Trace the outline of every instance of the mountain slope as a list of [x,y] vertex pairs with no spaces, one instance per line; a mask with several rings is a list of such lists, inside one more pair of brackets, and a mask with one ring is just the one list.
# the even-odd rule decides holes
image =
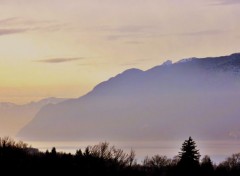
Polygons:
[[240,99],[240,54],[233,54],[229,56],[206,58],[192,58],[171,64],[171,62],[153,68],[146,71],[142,71],[138,69],[130,69],[98,85],[90,92],[86,95],[77,99],[71,100],[55,105],[49,105],[42,108],[32,121],[23,128],[17,135],[23,139],[50,140],[140,140],[179,139],[179,137],[196,136],[201,139],[230,139],[237,136],[239,128],[238,125],[240,121],[239,117],[240,111],[239,107]]
[[33,119],[37,112],[44,106],[51,103],[52,104],[54,104],[59,103],[67,99],[57,98],[56,98],[50,97],[52,98],[47,98],[39,101],[37,102],[33,102],[26,104],[22,105],[18,105],[13,103],[4,102],[0,102],[0,122],[1,120],[0,127],[0,135],[3,136],[13,136],[25,125],[32,119]]

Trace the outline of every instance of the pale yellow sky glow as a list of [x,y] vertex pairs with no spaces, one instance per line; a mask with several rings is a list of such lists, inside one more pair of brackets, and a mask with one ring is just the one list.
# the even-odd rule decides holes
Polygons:
[[240,41],[240,5],[239,1],[215,0],[200,0],[196,1],[186,0],[88,0],[11,0],[0,0],[0,102],[5,101],[23,103],[51,96],[60,97],[78,97],[90,91],[96,84],[129,68],[135,67],[145,70],[159,64],[169,59],[176,61],[182,58],[227,55],[239,51]]

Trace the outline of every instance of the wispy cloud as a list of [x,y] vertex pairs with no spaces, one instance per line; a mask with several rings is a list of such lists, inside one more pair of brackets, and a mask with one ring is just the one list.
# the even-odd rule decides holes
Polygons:
[[31,31],[47,31],[49,32],[58,30],[66,28],[67,25],[65,24],[61,24],[56,21],[50,20],[40,20],[28,19],[16,17],[12,17],[10,18],[0,19],[0,35],[7,35],[17,33],[19,33]]
[[200,31],[188,32],[175,34],[175,35],[184,36],[203,36],[207,35],[205,36],[211,35],[215,35],[223,33],[225,31],[217,30],[204,30]]
[[219,1],[215,1],[214,3],[211,3],[211,5],[228,5],[239,4],[240,6],[240,0],[217,0]]
[[239,138],[240,136],[240,131],[238,130],[233,130],[229,131],[228,135],[233,138]]
[[5,25],[7,25],[12,22],[16,20],[18,18],[14,17],[12,17],[10,18],[0,19],[0,26]]
[[111,26],[106,25],[104,26],[97,26],[91,29],[102,33],[104,34],[106,40],[110,41],[121,40],[125,40],[136,41],[136,39],[139,40],[145,38],[149,38],[153,37],[159,33],[161,31],[159,26],[155,25],[129,25]]
[[84,59],[84,57],[80,57],[78,58],[51,58],[47,59],[37,60],[37,62],[48,63],[53,63],[51,64],[57,63],[70,62],[79,60]]
[[136,45],[143,44],[143,42],[137,41],[131,40],[133,41],[127,41],[123,43],[127,44],[131,44]]
[[27,26],[31,27],[29,26],[40,25],[47,25],[54,24],[57,22],[53,20],[39,20],[28,18],[29,19],[25,18],[15,17],[9,17],[11,18],[0,19],[0,26]]
[[0,29],[0,36],[5,35],[13,34],[17,33],[21,33],[27,31],[27,29]]
[[117,31],[123,33],[139,33],[152,32],[156,32],[156,28],[159,29],[159,27],[158,26],[142,25],[128,25],[124,26],[121,26],[115,29],[115,31]]
[[147,32],[155,30],[158,30],[158,27],[154,25],[124,25],[114,26],[108,25],[104,25],[102,26],[94,26],[94,28],[88,28],[88,30],[92,30],[106,32],[104,31],[111,32],[128,33],[140,33]]
[[161,26],[133,25],[128,25],[124,26],[120,26],[116,27],[104,26],[100,28],[98,28],[98,30],[107,31],[110,33],[106,35],[105,34],[105,39],[109,41],[125,40],[125,43],[130,44],[138,44],[142,43],[142,39],[153,38],[163,37],[174,36],[191,36],[195,37],[200,36],[206,36],[222,34],[223,33],[227,31],[221,31],[223,30],[214,29],[210,29],[195,31],[191,31],[179,33],[166,33],[168,32],[161,30]]
[[[207,36],[218,35],[223,33],[226,31],[216,30],[203,30],[201,31],[186,32],[178,33],[144,33],[140,34],[136,33],[126,33],[128,34],[122,33],[122,34],[120,33],[107,36],[106,39],[110,41],[121,40],[119,39],[132,40],[129,42],[125,42],[125,43],[132,44],[138,44],[143,43],[139,41],[139,39],[150,38],[163,37],[174,36],[191,37]],[[130,42],[132,41],[134,41],[135,42]]]
[[134,40],[135,42],[140,39],[148,38],[152,38],[157,36],[160,34],[154,33],[148,32],[150,33],[117,33],[109,35],[106,36],[106,39],[110,41],[120,40],[123,39],[132,40],[132,41]]

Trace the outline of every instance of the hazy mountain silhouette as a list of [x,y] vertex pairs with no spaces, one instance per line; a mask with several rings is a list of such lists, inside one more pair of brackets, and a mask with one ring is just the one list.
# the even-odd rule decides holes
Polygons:
[[58,98],[50,97],[52,98],[47,98],[39,101],[37,102],[32,102],[22,105],[18,105],[13,103],[5,102],[0,102],[0,135],[3,136],[7,135],[8,136],[13,136],[25,125],[32,119],[33,119],[37,112],[44,106],[48,104],[54,104],[59,103],[67,99]]
[[201,58],[196,58],[184,59],[176,63],[169,61],[161,65],[145,71],[137,69],[130,69],[108,80],[97,85],[94,89],[84,96],[77,99],[70,100],[54,105],[49,105],[42,108],[32,121],[23,128],[17,135],[23,139],[48,140],[125,140],[147,140],[176,139],[187,136],[190,134],[201,139],[225,140],[235,138],[240,134],[239,119],[240,110],[239,106],[240,102],[240,53],[228,56]]

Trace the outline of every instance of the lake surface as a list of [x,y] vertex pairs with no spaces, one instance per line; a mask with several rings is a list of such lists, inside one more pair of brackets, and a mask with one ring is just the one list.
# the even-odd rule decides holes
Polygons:
[[[141,163],[146,156],[150,157],[156,155],[164,155],[170,158],[172,158],[177,155],[180,151],[183,141],[126,141],[113,141],[109,142],[110,146],[114,146],[117,148],[123,149],[127,154],[131,149],[135,150],[137,162]],[[209,155],[214,163],[218,164],[219,162],[224,161],[227,157],[232,155],[232,154],[240,152],[240,141],[196,141],[197,148],[200,152],[201,156]],[[76,150],[80,148],[83,152],[88,145],[92,146],[100,143],[97,141],[40,141],[25,141],[30,145],[43,151],[47,150],[51,151],[52,147],[56,147],[58,152],[63,152],[75,154]]]

